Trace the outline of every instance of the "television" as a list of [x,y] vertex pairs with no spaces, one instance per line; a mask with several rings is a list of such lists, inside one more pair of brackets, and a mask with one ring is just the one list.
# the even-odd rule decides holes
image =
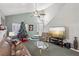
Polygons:
[[64,39],[66,36],[65,37],[66,32],[65,27],[53,27],[49,28],[49,35],[53,37],[54,38]]

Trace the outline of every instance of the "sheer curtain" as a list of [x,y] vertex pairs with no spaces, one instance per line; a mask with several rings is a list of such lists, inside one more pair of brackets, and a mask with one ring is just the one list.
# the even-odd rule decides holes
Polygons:
[[[20,28],[20,24],[18,23],[13,23],[12,26],[12,32],[16,33],[15,34],[16,36]],[[28,33],[28,24],[25,24],[25,26]]]
[[39,35],[40,36],[41,36],[43,31],[44,31],[44,27],[43,29],[44,25],[43,27],[44,24],[43,24],[41,19],[39,18],[37,18],[37,31]]

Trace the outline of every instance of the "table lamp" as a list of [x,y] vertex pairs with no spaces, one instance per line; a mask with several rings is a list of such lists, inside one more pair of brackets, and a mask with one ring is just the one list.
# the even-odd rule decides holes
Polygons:
[[11,37],[15,36],[15,33],[13,32],[9,32],[9,37],[13,38]]

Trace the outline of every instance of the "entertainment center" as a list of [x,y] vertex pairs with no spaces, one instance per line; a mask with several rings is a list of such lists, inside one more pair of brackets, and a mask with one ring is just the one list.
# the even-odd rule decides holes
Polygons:
[[50,37],[49,40],[49,42],[60,46],[63,47],[64,43],[63,44],[63,39],[55,38]]
[[49,36],[49,42],[52,43],[53,43],[62,47],[63,47],[64,44],[63,41],[64,40],[66,36],[65,35],[66,32],[65,27],[60,27],[56,26],[58,27],[53,27],[49,28],[49,34],[48,32]]

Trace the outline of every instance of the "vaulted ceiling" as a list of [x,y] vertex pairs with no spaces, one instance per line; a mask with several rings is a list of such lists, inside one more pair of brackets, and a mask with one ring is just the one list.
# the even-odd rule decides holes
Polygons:
[[[64,5],[63,3],[0,3],[0,9],[4,14],[6,16],[19,14],[24,13],[32,12],[33,13],[35,9],[39,10],[39,11],[43,10],[45,12],[44,23],[46,25],[53,19],[55,18],[60,11]],[[35,5],[36,5],[36,6],[35,7]]]
[[[10,15],[23,13],[29,12],[33,12],[35,8],[35,4],[33,3],[0,3],[0,9],[4,14],[5,15]],[[40,10],[47,8],[52,5],[54,4],[52,3],[38,3],[37,5],[37,9]]]

